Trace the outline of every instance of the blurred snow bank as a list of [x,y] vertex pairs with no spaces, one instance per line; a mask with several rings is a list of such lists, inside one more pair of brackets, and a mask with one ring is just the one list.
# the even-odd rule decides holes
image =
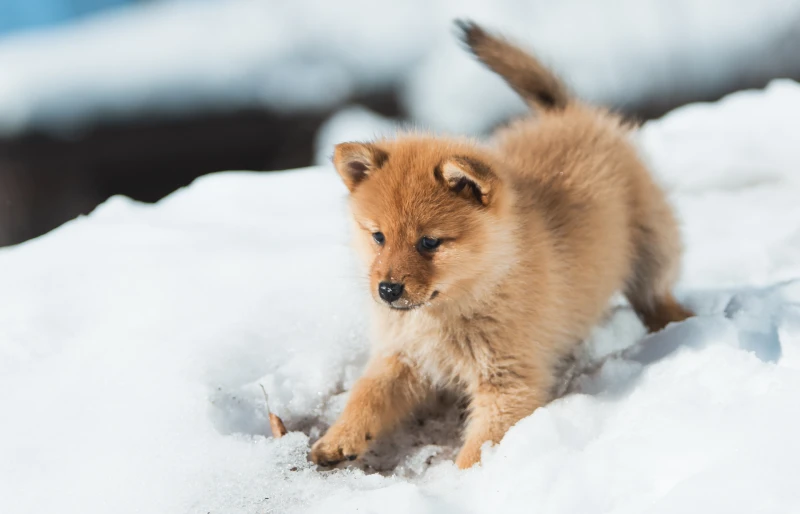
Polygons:
[[0,134],[13,134],[33,128],[60,129],[79,127],[96,119],[178,113],[194,109],[226,109],[261,106],[281,110],[323,109],[339,104],[360,91],[398,89],[412,120],[439,130],[475,133],[522,109],[522,105],[504,85],[459,49],[452,35],[452,18],[468,16],[533,48],[557,69],[583,98],[617,106],[637,105],[664,97],[709,93],[726,83],[746,83],[750,77],[800,73],[800,65],[793,53],[800,44],[800,4],[787,0],[696,1],[691,0],[549,1],[545,0],[455,1],[450,0],[387,2],[344,0],[335,2],[258,0],[196,1],[146,2],[53,31],[18,35],[0,42]]
[[[263,107],[288,111],[326,108],[361,90],[387,87],[399,81],[403,72],[420,59],[429,42],[421,37],[409,37],[405,24],[364,23],[378,14],[370,2],[351,0],[341,2],[244,0],[151,2],[101,15],[56,30],[18,35],[0,42],[0,134],[17,132],[33,127],[68,128],[98,118],[134,116],[163,111],[172,113],[195,109],[228,109],[244,107]],[[407,2],[387,2],[379,11],[381,17],[400,21],[413,19],[415,12],[425,12],[425,1],[414,0]]]

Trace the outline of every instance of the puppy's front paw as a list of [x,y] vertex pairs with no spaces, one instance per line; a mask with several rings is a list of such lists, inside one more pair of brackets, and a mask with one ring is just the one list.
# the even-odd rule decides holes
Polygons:
[[359,430],[350,430],[346,427],[339,428],[335,424],[322,438],[315,443],[311,450],[311,458],[314,463],[323,466],[330,466],[345,460],[354,460],[360,456],[366,451],[370,437]]

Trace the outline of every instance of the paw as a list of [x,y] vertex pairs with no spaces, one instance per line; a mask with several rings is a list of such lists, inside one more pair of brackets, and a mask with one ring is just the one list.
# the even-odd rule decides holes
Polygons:
[[364,453],[368,446],[370,438],[361,431],[357,430],[351,430],[334,426],[320,439],[314,444],[311,450],[311,458],[314,463],[323,466],[331,466],[345,460],[351,461],[356,459]]

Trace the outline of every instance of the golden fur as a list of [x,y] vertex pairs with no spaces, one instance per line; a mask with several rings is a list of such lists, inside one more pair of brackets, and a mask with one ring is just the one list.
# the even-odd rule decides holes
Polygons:
[[[435,387],[455,388],[469,397],[470,413],[457,463],[463,469],[480,461],[482,443],[500,441],[509,427],[552,399],[560,365],[604,314],[612,293],[623,291],[650,331],[691,315],[673,299],[670,289],[677,275],[681,248],[677,224],[668,204],[629,142],[630,127],[614,115],[571,99],[557,78],[522,50],[470,23],[461,23],[464,39],[476,56],[505,79],[539,111],[538,116],[521,119],[496,132],[490,145],[411,134],[371,143],[346,143],[336,146],[334,164],[350,190],[357,249],[369,269],[370,287],[374,298],[374,347],[368,367],[353,389],[342,416],[312,448],[311,457],[317,463],[328,464],[361,456],[372,440],[391,429]],[[402,296],[388,304],[377,291],[382,282],[404,284]],[[422,237],[438,239],[441,245],[429,251],[419,245]],[[385,238],[381,244],[372,236],[379,231]]]

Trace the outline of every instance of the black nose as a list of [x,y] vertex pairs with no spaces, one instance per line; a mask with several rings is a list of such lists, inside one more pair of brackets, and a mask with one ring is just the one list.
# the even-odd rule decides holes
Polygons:
[[404,285],[400,283],[381,282],[378,288],[380,297],[388,303],[391,303],[398,299],[402,296],[404,289]]

